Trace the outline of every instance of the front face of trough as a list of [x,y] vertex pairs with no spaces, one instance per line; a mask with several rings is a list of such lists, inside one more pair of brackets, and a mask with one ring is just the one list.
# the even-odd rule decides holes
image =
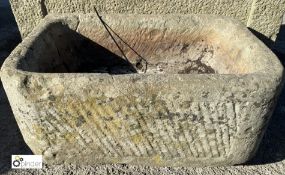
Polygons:
[[175,15],[161,16],[103,15],[103,22],[95,15],[66,15],[64,16],[48,16],[12,53],[2,67],[1,78],[18,124],[25,140],[35,154],[42,154],[46,162],[52,164],[73,162],[82,164],[107,163],[128,163],[161,166],[186,166],[227,165],[243,163],[253,156],[264,133],[280,89],[283,69],[277,58],[239,22],[224,17],[190,15],[182,16]]

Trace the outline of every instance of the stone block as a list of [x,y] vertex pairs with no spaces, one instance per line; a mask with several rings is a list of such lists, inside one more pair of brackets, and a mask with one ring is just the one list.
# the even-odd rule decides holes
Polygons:
[[53,164],[70,163],[85,164],[108,163],[124,163],[161,166],[194,166],[239,164],[248,161],[255,153],[265,131],[282,84],[283,67],[276,56],[241,23],[230,18],[204,15],[131,15],[125,14],[103,15],[102,21],[94,14],[67,14],[65,15],[48,15],[12,53],[4,63],[1,70],[1,79],[19,127],[27,144],[35,154],[42,154],[46,163]]

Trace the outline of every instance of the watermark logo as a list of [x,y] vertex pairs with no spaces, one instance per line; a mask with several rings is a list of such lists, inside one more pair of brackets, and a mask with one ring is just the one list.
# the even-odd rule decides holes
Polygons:
[[42,168],[42,155],[12,155],[12,159],[11,166],[12,164],[12,169],[38,169]]

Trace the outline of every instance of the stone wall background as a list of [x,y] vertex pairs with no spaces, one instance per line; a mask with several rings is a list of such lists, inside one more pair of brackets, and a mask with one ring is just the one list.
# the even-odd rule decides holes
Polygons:
[[[1,83],[0,84],[0,174],[14,174],[18,175],[27,174],[57,174],[55,175],[68,174],[80,175],[89,174],[153,174],[181,174],[200,175],[202,174],[217,175],[223,174],[228,175],[238,174],[245,175],[250,174],[255,175],[261,175],[265,174],[276,175],[284,174],[285,170],[285,97],[285,90],[284,88],[277,107],[269,125],[268,129],[261,144],[258,152],[254,159],[246,164],[237,166],[221,167],[191,168],[175,168],[163,167],[159,168],[155,167],[136,166],[126,165],[104,165],[88,166],[66,165],[55,165],[51,166],[45,165],[43,169],[39,170],[10,170],[10,166],[11,154],[33,154],[25,143],[18,128]],[[0,65],[20,41],[20,33],[9,5],[8,0],[0,0]],[[284,65],[285,59],[285,16],[284,20],[276,40],[274,50]]]
[[157,1],[149,0],[59,0],[10,0],[22,37],[25,37],[39,22],[43,17],[49,13],[68,13],[72,12],[89,13],[95,12],[95,7],[102,13],[119,13],[142,14],[161,14],[178,13],[187,14],[191,13],[198,14],[209,14],[230,16],[240,20],[253,31],[256,32],[268,45],[270,40],[275,41],[282,19],[282,17],[285,11],[285,0],[155,0]]

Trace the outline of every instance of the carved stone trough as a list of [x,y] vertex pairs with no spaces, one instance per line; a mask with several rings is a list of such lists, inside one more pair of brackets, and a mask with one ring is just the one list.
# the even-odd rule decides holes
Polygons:
[[41,23],[13,52],[5,62],[2,68],[1,78],[16,119],[25,140],[35,154],[42,154],[46,163],[52,164],[67,163],[91,164],[100,163],[125,163],[160,166],[194,166],[239,164],[248,160],[255,154],[273,110],[280,89],[283,70],[282,66],[274,54],[245,27],[237,21],[224,17],[196,15],[166,15],[162,16],[140,15],[104,15],[100,18],[94,14],[83,15],[69,14],[61,16],[47,16]]

